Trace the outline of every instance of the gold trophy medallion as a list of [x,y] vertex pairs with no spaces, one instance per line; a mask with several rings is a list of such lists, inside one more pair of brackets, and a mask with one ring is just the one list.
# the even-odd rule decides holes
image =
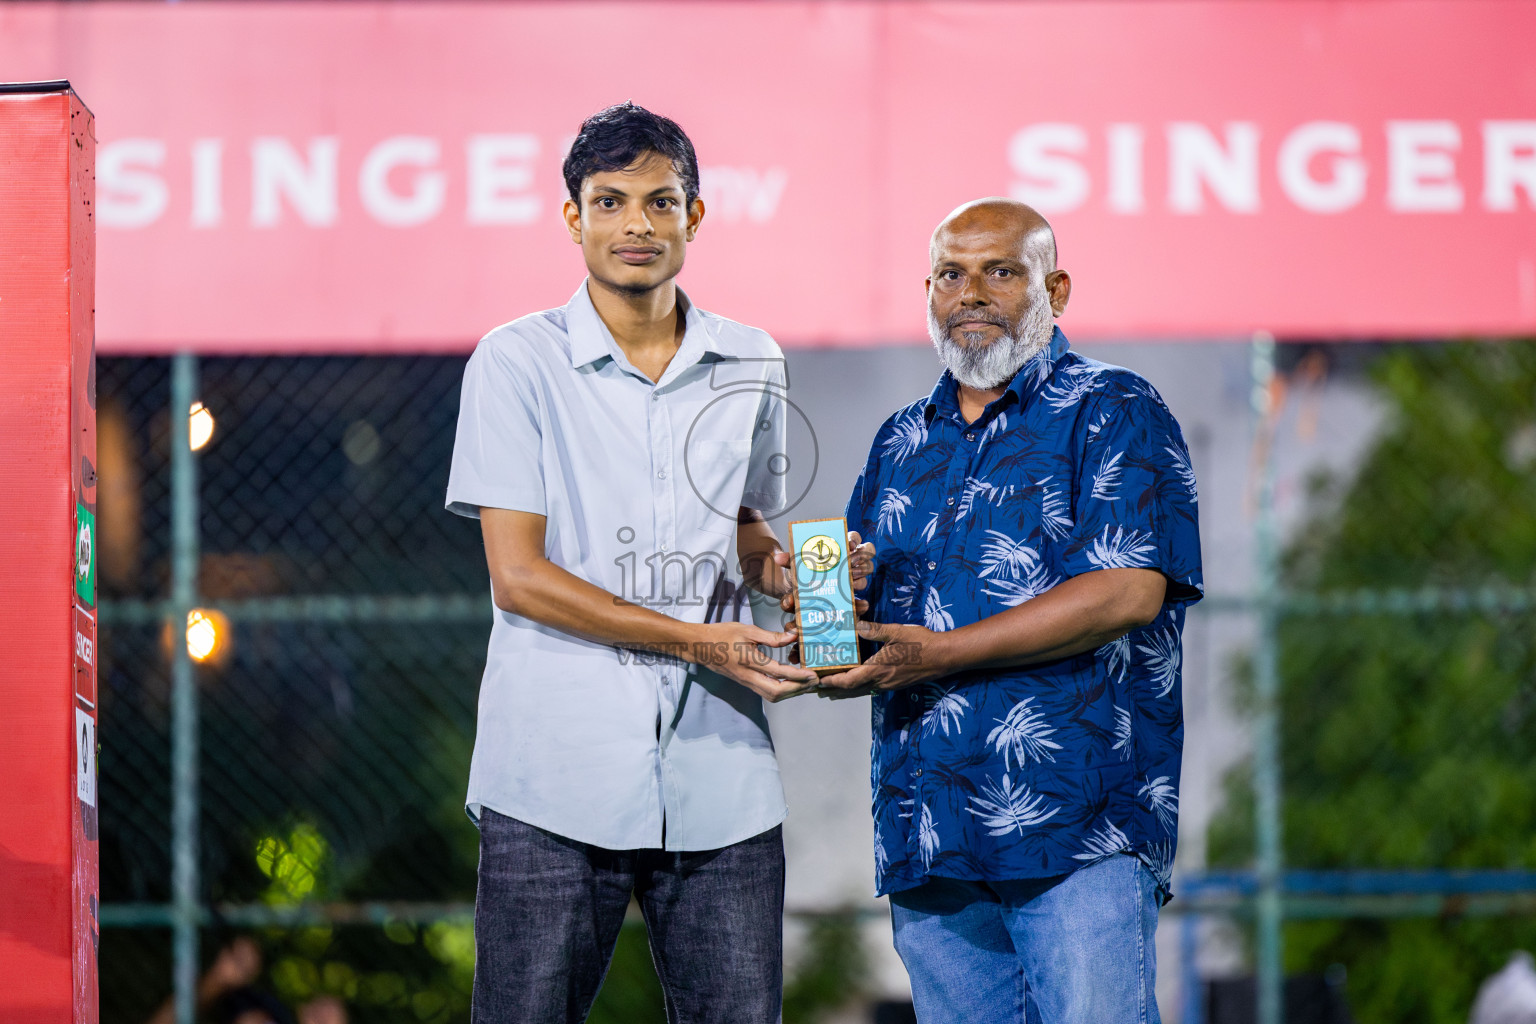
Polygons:
[[841,562],[841,546],[830,537],[822,533],[806,539],[800,550],[800,556],[805,566],[815,572],[822,573],[833,569]]

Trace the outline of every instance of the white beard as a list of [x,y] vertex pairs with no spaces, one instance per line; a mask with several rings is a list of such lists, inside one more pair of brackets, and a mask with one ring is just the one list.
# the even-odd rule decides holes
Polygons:
[[938,322],[931,303],[928,307],[928,326],[931,339],[942,361],[956,380],[967,387],[984,391],[999,387],[1012,379],[1023,365],[1049,345],[1054,331],[1053,316],[1047,295],[1042,287],[1032,301],[1015,333],[1005,333],[989,343],[961,344]]

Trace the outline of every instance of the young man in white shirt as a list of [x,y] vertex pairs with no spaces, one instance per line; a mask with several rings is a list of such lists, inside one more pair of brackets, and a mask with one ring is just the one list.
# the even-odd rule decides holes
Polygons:
[[677,124],[629,103],[589,117],[564,163],[566,227],[582,249],[589,275],[566,306],[526,316],[487,334],[467,365],[447,499],[449,510],[481,520],[495,608],[466,804],[481,830],[473,1020],[479,1024],[583,1021],[597,993],[632,894],[640,902],[671,1021],[775,1023],[781,1004],[784,799],[762,704],[814,689],[815,673],[767,656],[795,636],[717,618],[729,563],[741,565],[746,584],[776,596],[787,582],[771,557],[781,546],[761,514],[784,508],[786,378],[780,349],[767,334],[697,309],[674,284],[704,214],[693,147]]

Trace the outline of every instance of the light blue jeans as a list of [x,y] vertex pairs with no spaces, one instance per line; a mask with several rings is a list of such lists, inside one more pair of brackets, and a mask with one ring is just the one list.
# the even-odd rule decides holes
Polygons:
[[894,944],[910,975],[917,1020],[924,1024],[1160,1024],[1155,995],[1155,933],[1158,911],[1155,881],[1149,871],[1131,855],[1117,855],[1056,879],[980,882],[939,878],[891,896]]

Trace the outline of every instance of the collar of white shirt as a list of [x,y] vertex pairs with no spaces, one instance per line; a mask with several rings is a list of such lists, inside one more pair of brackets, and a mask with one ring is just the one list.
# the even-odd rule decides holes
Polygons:
[[[571,365],[577,369],[608,357],[632,375],[643,376],[626,357],[592,303],[588,278],[576,290],[566,308]],[[657,385],[663,385],[683,371],[699,362],[707,356],[718,357],[729,355],[709,320],[679,287],[677,291],[678,305],[685,310],[685,328],[683,341]]]

